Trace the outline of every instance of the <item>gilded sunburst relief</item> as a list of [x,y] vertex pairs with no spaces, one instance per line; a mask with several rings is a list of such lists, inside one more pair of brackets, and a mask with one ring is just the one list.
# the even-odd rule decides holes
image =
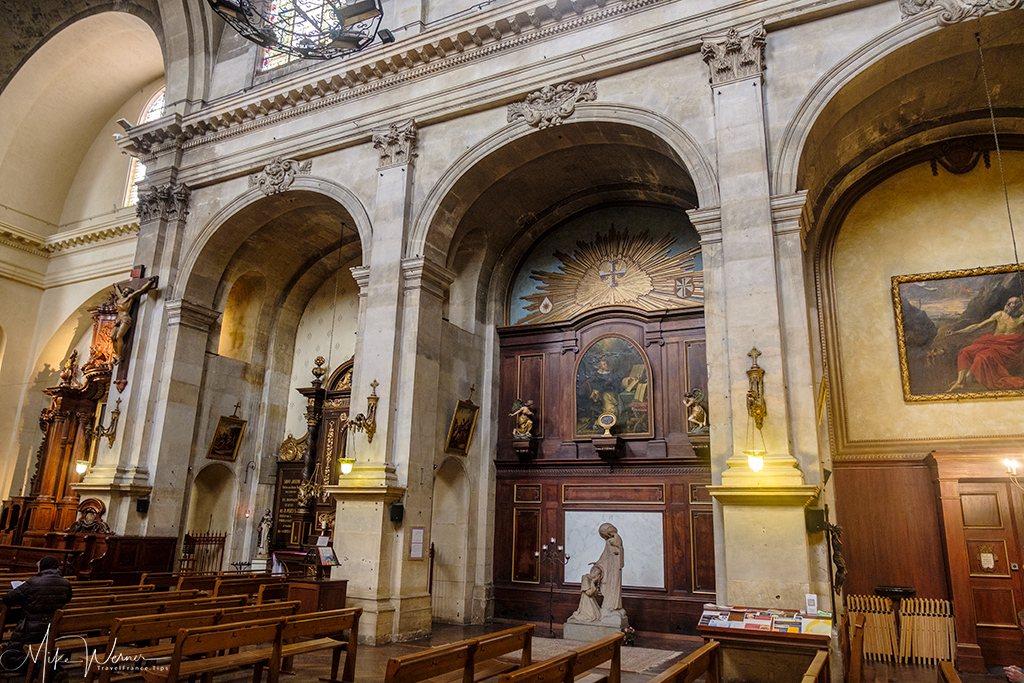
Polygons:
[[[592,213],[587,222],[569,226],[542,240],[527,259],[516,278],[510,310],[510,323],[520,325],[568,321],[585,312],[607,306],[625,306],[648,312],[661,310],[702,306],[704,293],[699,246],[691,228],[674,212],[656,209],[633,210],[632,215],[621,208]],[[613,217],[620,221],[604,223],[604,230],[590,231],[590,239],[577,237],[585,225],[595,225]]]

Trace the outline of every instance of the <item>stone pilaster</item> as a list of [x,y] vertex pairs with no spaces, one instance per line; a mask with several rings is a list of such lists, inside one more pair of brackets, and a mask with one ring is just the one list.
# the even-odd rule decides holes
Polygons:
[[369,643],[383,643],[402,636],[400,601],[393,588],[393,562],[402,562],[402,556],[395,556],[396,538],[401,532],[389,519],[389,507],[405,494],[404,482],[396,472],[407,473],[407,455],[395,453],[399,430],[396,410],[401,384],[399,374],[404,299],[403,251],[409,222],[413,164],[416,153],[416,127],[411,120],[373,130],[373,144],[379,155],[377,194],[375,204],[373,243],[368,251],[370,262],[352,270],[360,289],[360,310],[352,388],[351,413],[365,413],[372,382],[377,382],[376,432],[371,443],[363,432],[355,434],[354,470],[330,490],[337,504],[334,542],[341,564],[334,572],[349,579],[349,604],[364,608],[359,637]]
[[[791,409],[783,351],[789,331],[783,314],[768,173],[762,86],[766,35],[761,21],[704,38],[702,54],[707,63],[714,102],[720,195],[720,244],[713,218],[695,212],[704,247],[710,252],[705,260],[706,291],[716,290],[705,301],[708,332],[709,394],[725,390],[728,406],[710,407],[716,422],[728,421],[733,427],[720,427],[712,433],[713,496],[721,513],[721,536],[717,538],[718,600],[728,603],[767,607],[800,608],[811,585],[808,539],[803,524],[803,507],[817,495],[817,487],[807,485],[792,450]],[[749,351],[755,347],[760,350],[759,366],[764,369],[764,396],[768,411],[762,430],[767,451],[762,471],[750,469],[744,449],[761,446],[761,436],[752,428],[747,406]]]

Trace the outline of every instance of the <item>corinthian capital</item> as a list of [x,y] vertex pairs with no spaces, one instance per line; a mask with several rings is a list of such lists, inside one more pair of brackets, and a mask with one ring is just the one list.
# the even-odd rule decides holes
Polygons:
[[379,155],[378,170],[391,166],[410,163],[416,153],[417,128],[413,119],[409,119],[401,123],[394,123],[386,127],[372,129],[372,142]]
[[716,85],[753,76],[759,76],[765,68],[764,60],[766,37],[763,20],[743,27],[733,27],[722,33],[704,36],[701,53],[710,70],[710,83]]
[[191,189],[184,183],[179,185],[174,183],[162,186],[154,187],[140,194],[136,207],[136,213],[141,223],[156,219],[177,220],[183,221],[187,218]]

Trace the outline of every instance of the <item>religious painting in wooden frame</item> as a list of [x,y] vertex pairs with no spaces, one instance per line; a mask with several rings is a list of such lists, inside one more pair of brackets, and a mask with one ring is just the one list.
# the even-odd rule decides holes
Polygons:
[[245,429],[246,421],[240,418],[231,416],[220,416],[219,420],[208,450],[207,459],[229,461],[233,462],[236,458],[240,443]]
[[581,355],[576,368],[574,402],[575,428],[574,438],[585,439],[603,435],[606,429],[600,424],[601,415],[615,414],[615,424],[611,429],[612,434],[623,436],[650,436],[652,432],[651,407],[650,363],[645,353],[631,341],[622,336],[610,335],[595,340]]
[[453,415],[445,446],[445,452],[467,455],[480,408],[470,401],[459,400]]
[[1024,307],[1021,302],[1024,276],[1016,264],[891,277],[901,377],[905,402],[995,398],[999,396],[1024,395]]

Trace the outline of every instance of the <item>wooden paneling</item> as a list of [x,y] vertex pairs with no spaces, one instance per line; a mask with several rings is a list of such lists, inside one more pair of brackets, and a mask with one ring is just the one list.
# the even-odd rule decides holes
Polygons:
[[514,497],[514,503],[538,503],[542,501],[541,489],[541,485],[517,485],[513,488],[515,492]]
[[848,575],[844,589],[847,594],[874,594],[876,586],[909,586],[915,589],[916,597],[949,599],[944,567],[943,542],[935,494],[928,467],[920,461],[870,463],[837,463],[834,475],[836,491],[836,514],[839,525],[843,527],[842,544]]
[[542,545],[540,541],[540,508],[517,508],[514,512],[514,536],[512,558],[513,569],[512,574],[512,582],[540,583],[539,562],[536,555]]
[[526,353],[517,356],[518,363],[516,380],[517,394],[516,398],[534,401],[534,423],[533,434],[538,437],[543,438],[544,434],[544,422],[547,411],[547,402],[545,398],[545,361],[543,353]]
[[979,626],[1000,626],[1012,629],[1016,627],[1016,604],[1014,592],[1010,587],[1002,588],[984,588],[974,587],[972,591],[976,619]]
[[575,485],[565,484],[563,488],[562,499],[564,503],[633,503],[646,504],[655,503],[659,504],[665,502],[665,492],[663,484],[636,485],[632,484],[608,485],[597,485],[591,484]]
[[714,559],[714,540],[713,517],[712,510],[691,510],[691,542],[693,562],[692,581],[692,592],[699,593],[714,594],[716,589]]
[[965,528],[988,528],[993,529],[1002,528],[1003,522],[1000,512],[999,500],[996,494],[992,493],[968,494],[962,493],[960,498],[963,515],[963,523]]

